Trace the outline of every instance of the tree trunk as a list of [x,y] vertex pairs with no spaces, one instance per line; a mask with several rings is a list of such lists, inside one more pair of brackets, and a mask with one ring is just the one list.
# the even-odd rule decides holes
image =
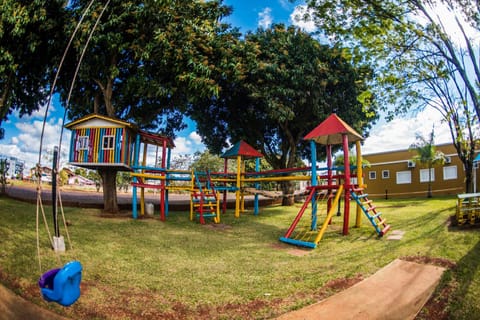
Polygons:
[[465,191],[466,193],[470,193],[473,192],[473,176],[471,168],[472,167],[466,166],[465,173]]
[[104,168],[98,170],[99,173],[102,179],[103,192],[104,204],[104,212],[109,213],[119,213],[117,198],[116,184],[116,180],[117,170],[110,168]]
[[292,206],[294,203],[294,191],[295,185],[293,182],[289,181],[285,181],[281,183],[281,187],[283,195],[282,202],[282,206]]

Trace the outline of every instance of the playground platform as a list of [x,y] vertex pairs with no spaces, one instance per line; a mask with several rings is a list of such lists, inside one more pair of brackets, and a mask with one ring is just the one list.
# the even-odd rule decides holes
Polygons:
[[421,264],[396,259],[370,277],[343,291],[317,303],[281,316],[276,320],[327,320],[331,319],[354,320],[372,320],[376,319],[391,320],[403,320],[414,319],[430,297],[438,284],[445,269],[441,267]]

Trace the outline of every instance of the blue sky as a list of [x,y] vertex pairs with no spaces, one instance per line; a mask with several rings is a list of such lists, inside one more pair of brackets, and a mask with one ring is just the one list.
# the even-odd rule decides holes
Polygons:
[[[415,141],[415,133],[418,132],[426,137],[435,123],[436,143],[445,143],[450,141],[449,132],[445,124],[441,123],[439,113],[428,109],[414,115],[397,119],[388,123],[381,121],[375,126],[366,140],[363,149],[363,153],[373,153],[406,148]],[[306,23],[295,21],[294,16],[305,9],[301,1],[292,3],[287,0],[225,0],[224,3],[233,7],[233,13],[226,21],[240,28],[241,32],[255,31],[258,26],[267,27],[274,23],[294,24],[308,31],[314,31],[313,23]],[[17,114],[11,115],[8,121],[2,125],[5,129],[5,137],[0,142],[0,154],[16,157],[27,162],[25,167],[30,168],[38,162],[39,146],[39,139],[46,107],[41,107],[38,112],[34,112],[31,116],[19,118]],[[44,147],[48,150],[52,150],[54,146],[59,144],[60,135],[62,125],[63,109],[55,100],[50,107],[48,120],[45,126]],[[201,139],[195,131],[195,124],[190,121],[187,129],[179,133],[175,141],[176,147],[172,154],[190,154],[204,149]],[[70,134],[67,129],[62,136],[62,150],[68,150]],[[44,164],[51,162],[45,157],[40,161]],[[61,160],[66,161],[68,156],[62,155]]]

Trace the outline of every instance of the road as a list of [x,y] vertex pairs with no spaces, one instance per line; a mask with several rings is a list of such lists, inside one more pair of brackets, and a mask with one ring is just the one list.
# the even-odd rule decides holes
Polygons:
[[[103,192],[62,189],[60,193],[63,206],[68,207],[97,208],[103,208]],[[36,203],[38,194],[36,186],[30,185],[17,185],[13,184],[7,186],[6,190],[9,197],[15,199],[32,203]],[[171,193],[169,196],[169,209],[173,211],[189,211],[190,197],[188,194],[181,194]],[[117,200],[120,210],[131,210],[132,206],[132,192],[117,192]],[[51,204],[52,195],[50,186],[43,186],[40,194],[43,204]],[[154,194],[147,192],[145,194],[146,203],[153,203],[157,211],[160,204],[160,197],[159,193]],[[270,205],[278,202],[280,198],[268,198],[263,196],[259,196],[260,206]],[[228,208],[234,208],[235,202],[235,194],[229,192],[227,200]],[[249,208],[253,207],[253,196],[249,195],[245,197],[245,206]],[[140,197],[140,192],[138,192],[138,200]]]

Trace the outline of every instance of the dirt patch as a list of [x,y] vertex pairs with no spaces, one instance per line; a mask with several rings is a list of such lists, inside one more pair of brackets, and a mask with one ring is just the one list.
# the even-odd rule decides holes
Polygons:
[[425,256],[406,256],[399,259],[406,261],[414,262],[422,264],[428,264],[442,267],[448,269],[452,269],[456,268],[456,263],[450,260],[442,258],[431,257]]
[[[276,298],[267,294],[262,297],[243,303],[229,303],[222,305],[203,304],[196,306],[186,305],[178,301],[173,297],[166,297],[158,293],[147,290],[114,291],[108,287],[99,287],[95,282],[81,282],[82,295],[87,295],[91,292],[98,291],[107,292],[111,298],[108,302],[101,305],[93,303],[83,304],[81,300],[69,308],[63,308],[63,312],[72,319],[82,319],[97,318],[104,319],[119,318],[136,320],[141,319],[219,319],[244,319],[273,318],[299,304],[306,304],[323,299],[337,292],[349,287],[362,280],[361,274],[351,278],[341,278],[330,281],[320,288],[312,292],[301,292],[285,298]],[[8,279],[9,286],[17,287],[22,294],[22,298],[10,291],[6,294],[1,291],[0,301],[5,301],[6,297],[1,295],[12,296],[24,302],[24,304],[17,303],[8,305],[9,319],[24,319],[24,310],[29,310],[36,315],[35,319],[63,319],[47,310],[28,301],[38,300],[39,292],[37,287],[22,288],[17,282]],[[0,270],[0,280],[2,274]]]
[[[175,300],[175,297],[166,297],[160,293],[147,290],[132,290],[116,291],[108,287],[99,287],[98,283],[83,281],[81,287],[82,295],[94,294],[95,291],[107,292],[111,298],[108,302],[101,305],[95,303],[83,304],[81,300],[70,308],[62,309],[64,313],[73,319],[103,318],[107,319],[111,318],[146,319],[229,319],[233,318],[242,319],[273,318],[292,309],[317,302],[343,291],[365,279],[360,273],[352,277],[333,279],[317,290],[297,293],[288,297],[282,298],[275,297],[268,294],[243,303],[228,303],[223,305],[201,304],[196,306],[184,304]],[[437,319],[441,320],[448,319],[446,308],[449,302],[448,297],[454,288],[448,284],[438,289],[419,314],[416,319]],[[7,284],[17,292],[21,292],[23,297],[31,301],[39,300],[39,292],[37,287],[33,285],[27,288],[8,276],[0,270],[0,281]],[[27,303],[27,306],[17,303],[9,305],[12,314],[20,314],[26,309],[32,308],[39,319],[56,319],[51,312],[24,300],[9,290],[9,296],[13,295]],[[457,264],[447,259],[418,256],[409,256],[401,259],[408,261],[439,266],[447,268],[455,268]],[[271,248],[286,250],[291,247],[278,243],[270,243]],[[216,230],[228,230],[232,226],[225,225]],[[0,301],[4,301],[5,297],[0,296]],[[17,317],[11,319],[22,319]]]
[[306,249],[292,248],[294,249],[290,249],[286,252],[288,253],[295,256],[303,256],[307,255],[312,251],[307,249]]

